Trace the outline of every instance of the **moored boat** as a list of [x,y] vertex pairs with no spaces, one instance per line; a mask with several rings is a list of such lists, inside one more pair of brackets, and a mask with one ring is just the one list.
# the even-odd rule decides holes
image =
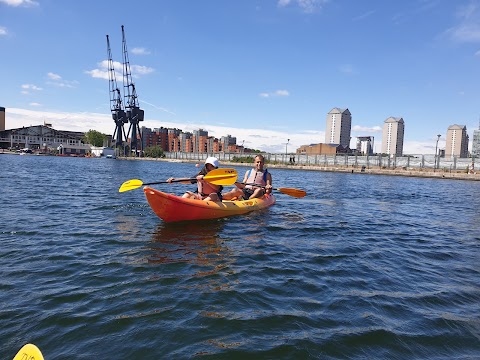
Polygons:
[[173,222],[195,220],[213,219],[244,214],[257,210],[266,208],[274,204],[276,200],[273,194],[268,194],[261,198],[238,201],[225,201],[219,202],[190,199],[186,199],[172,194],[168,194],[147,186],[143,190],[150,206],[157,216],[166,222]]

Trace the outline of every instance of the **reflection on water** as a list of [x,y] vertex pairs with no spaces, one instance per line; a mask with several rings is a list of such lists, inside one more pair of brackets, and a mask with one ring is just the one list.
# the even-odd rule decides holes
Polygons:
[[152,252],[148,259],[148,262],[155,263],[167,263],[192,262],[201,265],[207,265],[223,256],[229,251],[224,244],[225,240],[220,235],[224,225],[223,220],[208,221],[181,223],[160,223],[152,236],[152,240],[150,244],[150,248]]
[[230,285],[225,277],[232,273],[231,263],[235,261],[231,250],[225,245],[226,239],[220,235],[224,226],[224,219],[208,221],[181,223],[162,223],[158,225],[149,245],[147,263],[164,265],[181,264],[185,265],[182,272],[183,276],[202,279],[207,282],[199,282],[194,286],[199,290],[207,290],[216,291],[228,289]]

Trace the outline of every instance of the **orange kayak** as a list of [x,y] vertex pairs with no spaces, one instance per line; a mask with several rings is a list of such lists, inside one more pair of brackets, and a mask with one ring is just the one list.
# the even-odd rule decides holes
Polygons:
[[196,220],[213,219],[249,213],[249,212],[266,208],[274,204],[276,200],[273,194],[268,194],[261,198],[257,198],[249,200],[235,201],[227,201],[217,202],[192,199],[185,199],[175,195],[165,193],[149,187],[144,187],[144,192],[150,206],[157,216],[166,222],[172,222],[192,220]]

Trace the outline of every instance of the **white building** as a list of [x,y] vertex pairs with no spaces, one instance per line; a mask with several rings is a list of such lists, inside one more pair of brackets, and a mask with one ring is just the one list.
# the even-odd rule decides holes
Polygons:
[[446,138],[445,157],[448,158],[454,157],[467,158],[468,156],[468,143],[469,139],[466,126],[454,124],[450,126],[447,130]]
[[326,121],[325,144],[337,144],[341,145],[345,148],[350,147],[351,131],[351,125],[352,117],[350,111],[347,109],[333,108],[327,115]]
[[404,122],[403,118],[399,117],[388,117],[384,122],[383,130],[382,135],[382,153],[390,155],[403,156],[404,131]]

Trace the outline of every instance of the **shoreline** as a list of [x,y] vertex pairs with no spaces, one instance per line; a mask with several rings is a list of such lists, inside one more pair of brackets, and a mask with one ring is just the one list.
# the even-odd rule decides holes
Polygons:
[[[475,181],[480,181],[480,171],[473,174],[466,173],[465,171],[460,171],[450,172],[439,169],[435,171],[432,169],[405,169],[401,168],[389,169],[383,169],[367,168],[362,171],[362,166],[348,166],[350,167],[336,165],[332,166],[302,165],[278,164],[266,164],[267,168],[277,169],[296,170],[318,171],[325,172],[336,172],[356,174],[364,174],[390,176],[400,176],[424,178],[445,179]],[[173,162],[182,163],[191,163],[195,164],[199,161],[193,160],[185,160],[161,158],[135,158],[117,157],[118,160],[137,160]],[[252,167],[254,164],[223,161],[221,162],[222,168],[226,165],[237,166]]]
[[[274,169],[299,170],[329,172],[335,172],[357,174],[364,174],[390,176],[401,176],[423,178],[446,179],[472,181],[480,181],[480,171],[476,171],[472,174],[466,173],[464,169],[451,172],[441,169],[435,170],[428,168],[421,169],[417,168],[397,168],[393,169],[387,168],[382,169],[378,168],[365,168],[362,172],[362,166],[329,165],[331,166],[307,165],[301,164],[297,165],[289,164],[270,164],[266,167]],[[118,160],[123,160],[158,161],[197,164],[198,160],[160,158],[145,158],[123,157],[117,157]],[[222,161],[222,165],[250,167],[254,165],[250,163],[245,163]],[[19,155],[21,154],[8,151],[3,151],[0,154],[8,154]],[[40,155],[47,156],[47,154],[38,154]],[[37,154],[27,154],[31,156]]]

